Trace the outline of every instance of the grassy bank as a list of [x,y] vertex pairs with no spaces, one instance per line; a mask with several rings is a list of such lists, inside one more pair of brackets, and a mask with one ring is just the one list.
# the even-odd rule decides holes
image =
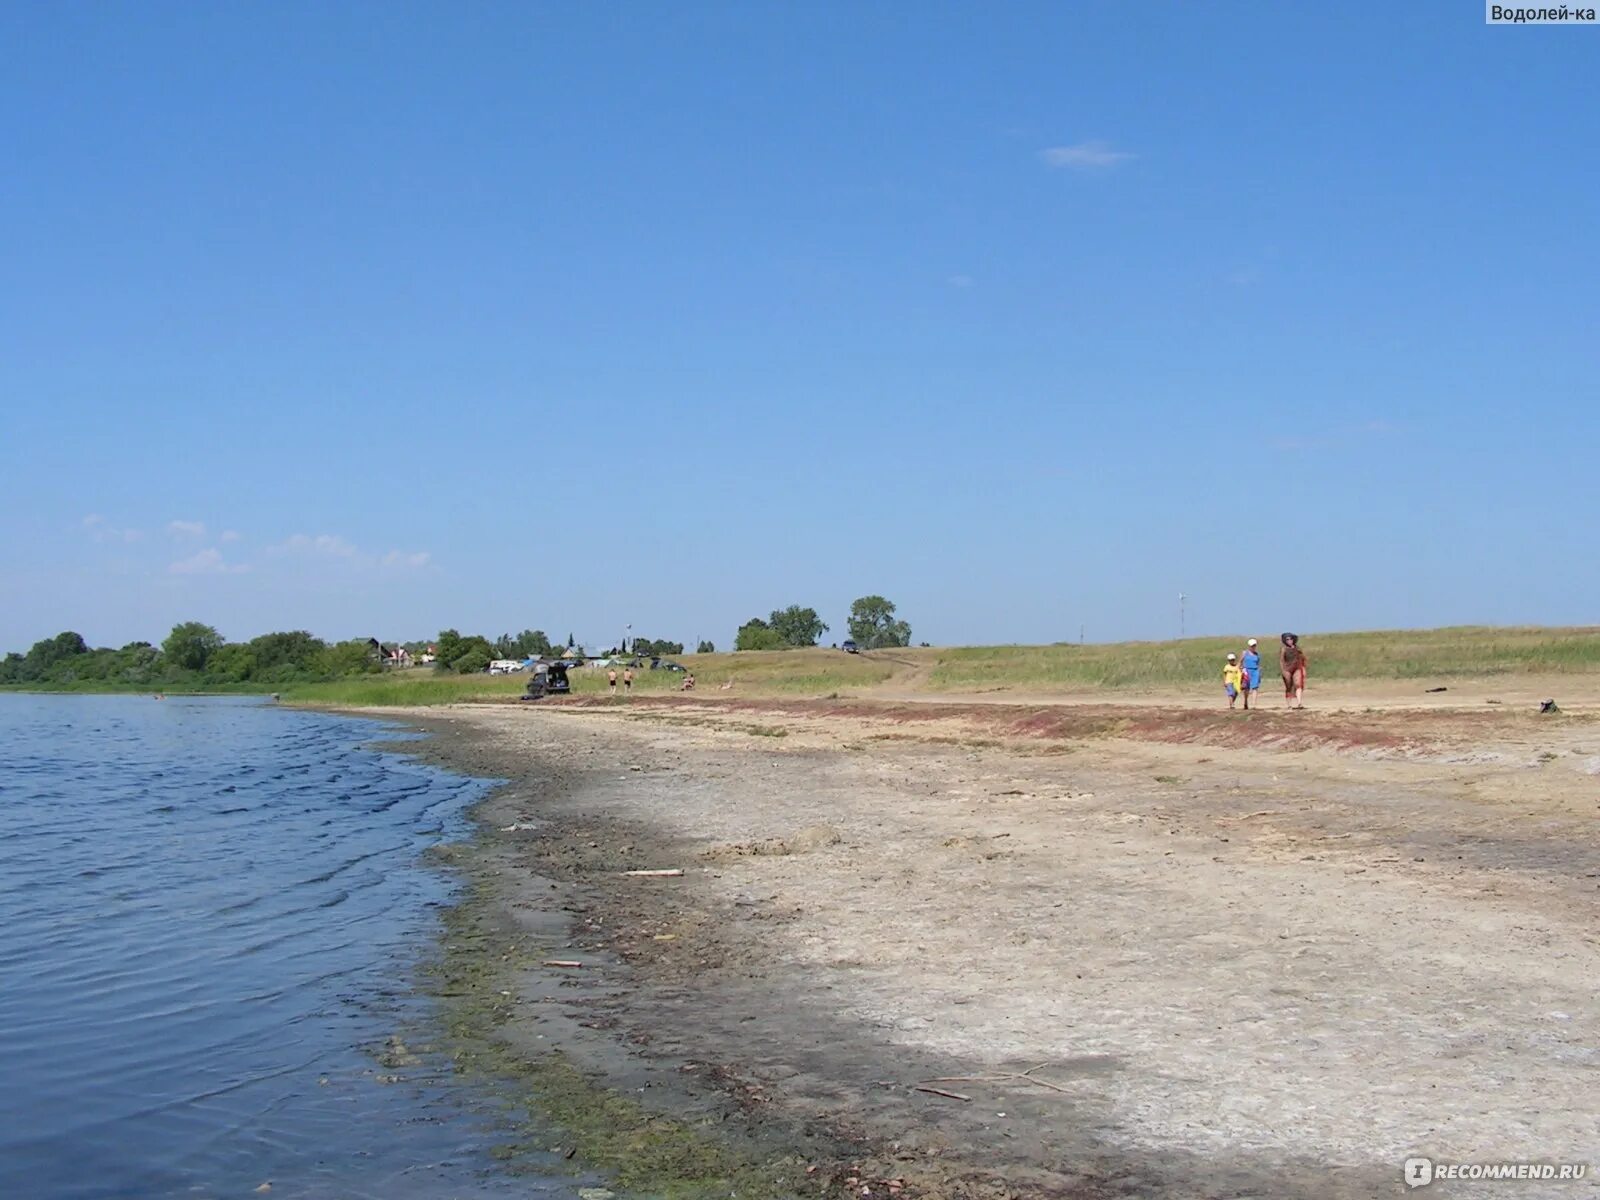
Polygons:
[[[1300,636],[1314,676],[1320,680],[1399,680],[1523,674],[1555,674],[1600,671],[1600,628],[1458,627],[1432,630],[1384,631]],[[1235,637],[1195,639],[1163,643],[976,647],[939,650],[927,682],[931,688],[960,691],[999,686],[1056,690],[1095,688],[1145,688],[1214,683],[1227,652],[1243,650],[1246,634]],[[1259,634],[1266,674],[1277,675],[1278,637]]]
[[[854,691],[883,684],[905,669],[904,664],[879,655],[851,656],[838,651],[812,650],[687,655],[677,659],[696,674],[697,692],[717,694],[726,682],[738,694],[813,696]],[[284,699],[302,702],[361,706],[442,704],[454,702],[513,699],[523,693],[528,676],[442,675],[425,668],[369,677],[294,686],[284,690]],[[684,676],[672,671],[637,669],[633,690],[644,695],[680,692]],[[608,691],[607,674],[603,669],[583,667],[568,673],[575,694],[600,696]]]
[[[1182,688],[1215,684],[1225,653],[1243,648],[1245,634],[1234,637],[1148,643],[900,649],[853,655],[827,649],[682,656],[681,661],[695,672],[701,697],[750,696],[907,695],[980,691],[1061,692]],[[1314,680],[1400,680],[1600,672],[1600,628],[1459,627],[1433,630],[1302,635]],[[426,668],[287,688],[285,700],[350,706],[404,706],[516,698],[524,689],[527,676],[440,676]],[[675,672],[638,670],[634,690],[644,695],[679,691],[683,677]],[[578,695],[606,693],[606,671],[580,667],[569,676]],[[1261,635],[1265,671],[1270,678],[1277,673],[1277,638]]]
[[12,684],[0,685],[0,693],[78,694],[123,695],[203,696],[210,695],[271,695],[277,688],[263,684],[219,684],[196,687],[164,688],[147,684],[133,685],[96,680],[65,683],[42,682],[27,684]]

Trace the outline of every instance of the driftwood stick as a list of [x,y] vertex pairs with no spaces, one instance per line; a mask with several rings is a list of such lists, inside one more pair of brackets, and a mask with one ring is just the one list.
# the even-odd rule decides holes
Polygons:
[[916,1085],[913,1090],[936,1095],[960,1101],[970,1101],[971,1097],[963,1094],[935,1087],[923,1085]]
[[1035,1077],[1034,1072],[1052,1064],[1044,1063],[1022,1072],[1009,1072],[978,1076],[937,1077],[925,1082],[932,1083],[963,1082],[978,1082],[999,1083],[1014,1080],[1035,1084],[1057,1092],[1071,1094],[1071,1090],[1053,1082]]
[[581,961],[571,960],[552,959],[543,961],[542,965],[546,967],[565,968],[580,968],[584,965]]
[[1070,1093],[1070,1089],[1063,1087],[1045,1079],[1037,1078],[1029,1074],[1023,1074],[1016,1077],[1027,1082],[1042,1086],[1054,1091],[1061,1093]]
[[626,876],[631,877],[681,877],[684,873],[683,869],[642,869],[638,870],[629,870],[622,873]]

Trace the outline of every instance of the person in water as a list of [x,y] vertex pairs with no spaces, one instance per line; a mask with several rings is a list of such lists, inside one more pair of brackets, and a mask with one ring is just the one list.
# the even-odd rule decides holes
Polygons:
[[1246,648],[1240,659],[1242,695],[1245,709],[1250,709],[1252,699],[1256,699],[1260,687],[1261,675],[1261,665],[1257,639],[1252,638],[1248,640]]
[[1306,684],[1307,659],[1299,645],[1297,635],[1286,632],[1281,635],[1280,666],[1285,688],[1286,705],[1294,709],[1303,709],[1303,697]]

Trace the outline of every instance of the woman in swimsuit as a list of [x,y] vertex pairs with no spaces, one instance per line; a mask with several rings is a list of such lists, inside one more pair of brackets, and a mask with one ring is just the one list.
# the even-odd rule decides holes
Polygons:
[[1280,666],[1285,688],[1286,704],[1295,709],[1303,708],[1303,695],[1305,690],[1307,661],[1304,653],[1299,647],[1297,635],[1287,632],[1281,635]]

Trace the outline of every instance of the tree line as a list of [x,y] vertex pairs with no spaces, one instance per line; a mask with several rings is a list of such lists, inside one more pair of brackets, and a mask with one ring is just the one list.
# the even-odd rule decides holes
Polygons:
[[[384,668],[385,649],[372,638],[327,642],[304,630],[267,633],[243,642],[228,642],[214,626],[191,620],[175,625],[160,645],[138,640],[118,648],[91,648],[79,633],[68,631],[35,643],[26,653],[7,653],[0,662],[0,685],[92,686],[178,690],[210,686],[254,686],[263,689],[378,672]],[[431,643],[417,641],[401,643],[416,663],[431,645],[437,672],[469,675],[486,670],[491,661],[582,654],[570,632],[563,645],[537,629],[492,639],[447,628]],[[816,645],[828,628],[813,608],[792,605],[741,625],[735,640],[736,650],[767,650]],[[848,623],[850,637],[863,649],[910,645],[910,624],[895,618],[895,604],[875,594],[853,602]],[[603,656],[663,657],[684,654],[685,643],[641,637],[603,652]],[[696,653],[715,653],[715,644],[705,639],[696,644]]]
[[[410,641],[387,648],[373,639],[352,639],[329,643],[304,630],[268,633],[244,642],[228,642],[215,627],[199,622],[178,623],[160,645],[141,640],[116,648],[91,648],[79,633],[68,631],[35,643],[26,653],[8,653],[0,661],[0,686],[73,686],[165,690],[228,686],[270,688],[381,672],[389,651],[403,647],[415,663],[432,648],[438,672],[468,674],[484,671],[493,660],[582,655],[570,633],[563,646],[538,629],[503,635],[493,640],[447,628],[432,642]],[[629,652],[645,658],[684,653],[684,643],[638,637],[631,642]],[[711,642],[701,642],[701,652],[714,652]]]
[[[766,619],[755,617],[740,626],[735,641],[735,650],[769,650],[815,646],[830,626],[821,621],[815,609],[795,604],[770,613]],[[907,621],[895,617],[896,605],[879,594],[859,598],[852,603],[847,624],[850,640],[863,650],[907,646],[911,643],[911,627]]]
[[190,687],[229,685],[258,685],[262,688],[381,671],[381,658],[368,638],[329,643],[305,631],[273,632],[240,643],[228,643],[215,628],[197,621],[177,624],[159,646],[146,641],[135,641],[118,649],[89,647],[80,634],[69,631],[35,643],[25,654],[9,653],[0,662],[0,685],[82,685],[179,690]]

